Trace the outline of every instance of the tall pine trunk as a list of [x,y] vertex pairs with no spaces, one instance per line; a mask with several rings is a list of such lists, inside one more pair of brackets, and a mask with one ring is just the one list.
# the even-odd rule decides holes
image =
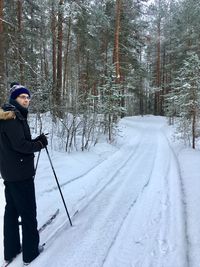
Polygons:
[[55,12],[54,3],[52,3],[52,14],[51,21],[52,37],[52,59],[53,75],[53,85],[55,88],[56,84],[56,38],[57,40],[56,35],[56,22],[57,24]]
[[195,149],[195,145],[196,133],[196,109],[194,109],[192,113],[192,148]]
[[24,82],[24,72],[23,55],[23,44],[22,39],[23,41],[22,34],[22,0],[18,0],[17,3],[17,12],[18,28],[18,58],[19,62],[20,76],[20,83],[23,84]]
[[57,38],[56,33],[56,26],[57,22],[55,8],[54,0],[52,0],[51,15],[51,22],[52,40],[52,80],[52,95],[53,113],[54,117],[56,114],[56,84],[57,76],[56,59],[56,50],[57,52],[56,46],[56,42]]
[[70,43],[71,31],[71,13],[69,17],[68,29],[66,41],[67,42],[66,45],[65,53],[64,58],[64,66],[63,83],[63,98],[66,99],[68,87],[68,78],[69,80],[68,75],[69,71],[68,70],[69,66],[68,62],[69,54]]
[[4,46],[4,36],[3,19],[3,8],[4,4],[3,0],[0,0],[0,105],[5,101],[6,95],[6,85],[5,68],[5,63]]
[[157,47],[156,64],[156,86],[158,90],[155,94],[155,114],[158,115],[160,114],[160,101],[161,101],[160,97],[161,91],[160,93],[161,79],[161,39],[160,41],[161,35],[161,23],[160,14],[158,19],[157,26]]
[[[121,24],[122,6],[122,0],[116,0],[116,4],[115,19],[115,32],[114,41],[113,60],[113,64],[115,65],[116,83],[117,84],[121,84],[123,79],[121,71],[120,52],[120,40]],[[122,96],[120,103],[118,104],[122,107],[125,107],[125,102],[123,97]],[[121,87],[121,95],[123,96],[124,94],[124,88]],[[124,115],[122,112],[121,117],[125,116]],[[115,115],[114,118],[115,121],[117,119]]]
[[[192,110],[192,148],[195,149],[196,133],[196,125],[197,111],[197,107],[196,103],[198,102],[197,91],[196,86],[197,85],[193,84],[192,92],[192,96],[193,100],[192,98],[193,103]],[[198,84],[197,87],[198,89]]]
[[64,0],[60,0],[59,4],[58,17],[58,35],[57,40],[58,44],[57,55],[57,82],[56,91],[56,95],[54,96],[56,101],[57,114],[60,118],[62,116],[61,105],[62,87],[62,63],[63,37],[63,8]]
[[115,66],[116,78],[116,82],[119,83],[120,83],[121,77],[120,57],[120,47],[119,42],[121,23],[121,14],[122,4],[122,0],[116,0],[115,23],[115,28],[114,45],[113,58],[113,62]]

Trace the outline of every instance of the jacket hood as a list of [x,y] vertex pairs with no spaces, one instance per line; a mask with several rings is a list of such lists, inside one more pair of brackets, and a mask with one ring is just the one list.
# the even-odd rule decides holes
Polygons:
[[6,111],[1,108],[0,109],[0,120],[7,120],[14,119],[16,116],[14,111]]
[[[9,112],[9,115],[6,116],[10,117],[7,119],[12,119],[17,117],[18,119],[23,120],[24,120],[26,116],[27,116],[27,109],[24,111],[26,111],[25,116],[25,117],[24,117],[16,106],[11,104],[12,103],[8,103],[4,104],[2,108],[5,113],[8,112]],[[17,105],[17,102],[14,100],[11,101],[15,102],[13,103]],[[22,112],[24,108],[20,106],[19,108],[23,109],[22,110]],[[4,116],[6,115],[1,115]]]

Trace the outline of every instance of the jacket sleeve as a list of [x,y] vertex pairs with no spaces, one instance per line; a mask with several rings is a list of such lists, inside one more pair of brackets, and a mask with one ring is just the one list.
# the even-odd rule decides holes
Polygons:
[[23,125],[17,119],[13,119],[5,122],[4,131],[10,145],[10,148],[18,152],[26,154],[33,153],[39,151],[43,148],[42,144],[39,141],[35,142],[27,140],[26,139],[24,133]]

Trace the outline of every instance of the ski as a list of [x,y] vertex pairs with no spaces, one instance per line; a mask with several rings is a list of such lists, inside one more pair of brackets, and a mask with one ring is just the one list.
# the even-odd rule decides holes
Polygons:
[[[47,227],[48,226],[53,222],[59,213],[59,209],[57,209],[54,214],[53,213],[50,217],[38,230],[39,233],[43,232]],[[2,265],[1,267],[6,267],[10,265],[17,257],[20,253],[10,261],[5,261]],[[41,245],[44,247],[45,244]]]
[[9,262],[5,262],[0,266],[2,267],[6,267],[13,261]]
[[0,266],[2,267],[6,267],[10,265],[18,256],[19,255],[22,253],[20,251],[12,260],[8,261],[4,261],[2,265]]
[[39,231],[38,229],[39,233],[43,232],[46,227],[52,223],[59,213],[59,209],[57,209],[55,213],[52,215],[51,216],[39,229]]
[[0,266],[3,267],[7,267],[8,266],[13,262],[16,257],[14,258],[10,261],[6,261]]

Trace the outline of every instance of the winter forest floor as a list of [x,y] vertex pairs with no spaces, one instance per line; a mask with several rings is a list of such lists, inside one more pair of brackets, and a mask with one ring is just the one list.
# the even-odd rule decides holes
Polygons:
[[[200,267],[200,151],[185,148],[173,140],[173,129],[168,125],[165,118],[150,116],[144,117],[127,117],[120,121],[120,135],[117,139],[116,144],[111,145],[102,142],[98,144],[88,152],[76,152],[70,154],[51,151],[51,155],[54,167],[57,173],[72,221],[74,227],[70,227],[45,151],[41,153],[36,180],[36,188],[38,212],[38,225],[42,225],[58,207],[60,211],[55,221],[41,233],[41,244],[47,240],[47,245],[44,252],[33,262],[28,266],[39,267],[139,267]],[[0,236],[0,265],[3,261],[3,219],[4,205],[3,182],[0,180]],[[21,255],[9,267],[22,267]]]

